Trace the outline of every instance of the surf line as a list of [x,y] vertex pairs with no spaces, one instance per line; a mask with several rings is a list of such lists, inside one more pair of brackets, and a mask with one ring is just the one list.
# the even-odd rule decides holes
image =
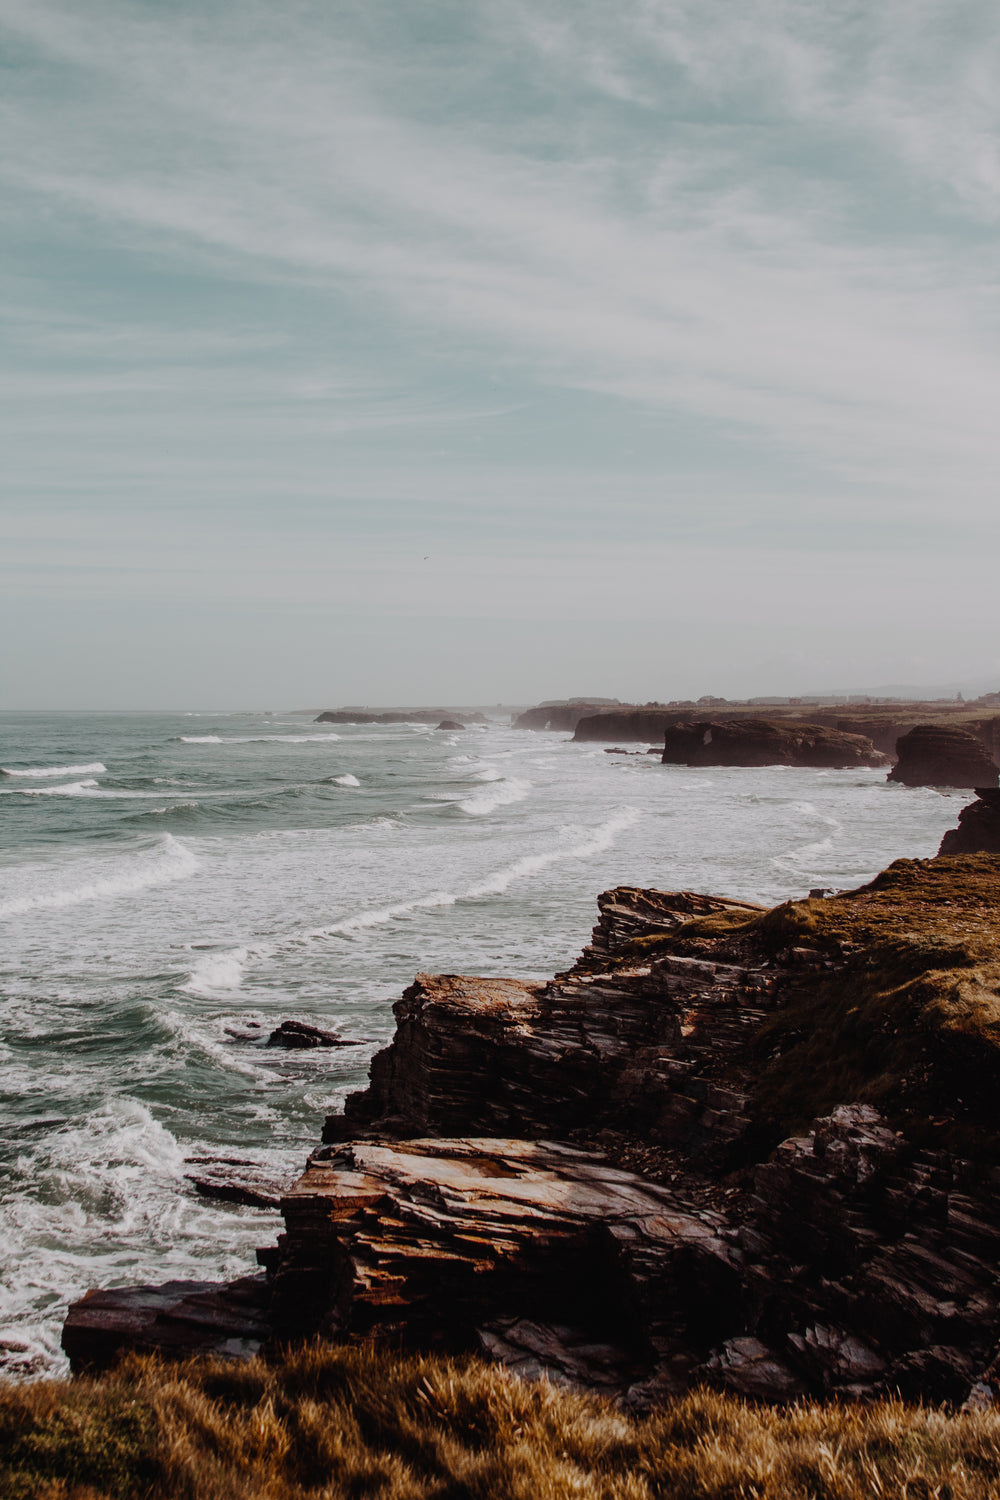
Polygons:
[[310,944],[339,938],[348,940],[370,929],[410,915],[416,911],[445,907],[504,893],[513,884],[554,865],[572,859],[584,859],[603,852],[612,846],[619,834],[636,824],[642,815],[637,808],[625,806],[569,847],[534,855],[526,855],[457,893],[438,890],[425,893],[384,907],[367,909],[328,925],[311,929],[272,943],[247,945],[208,955],[197,963],[180,989],[189,993],[210,996],[237,990],[248,966]]

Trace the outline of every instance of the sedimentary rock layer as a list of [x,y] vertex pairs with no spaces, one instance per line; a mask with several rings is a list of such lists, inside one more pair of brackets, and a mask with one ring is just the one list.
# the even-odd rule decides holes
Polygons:
[[259,1255],[268,1277],[225,1286],[179,1285],[91,1294],[70,1310],[64,1341],[75,1367],[105,1364],[126,1347],[247,1353],[272,1338],[382,1339],[428,1349],[479,1350],[520,1370],[603,1389],[640,1408],[698,1380],[779,1402],[806,1393],[866,1398],[883,1391],[959,1402],[994,1387],[1000,1343],[1000,1138],[993,1106],[1000,1084],[1000,857],[899,861],[870,885],[831,899],[790,902],[771,911],[708,897],[621,887],[601,897],[599,926],[577,965],[548,983],[422,975],[399,1002],[397,1038],[373,1063],[371,1086],[327,1123],[326,1140],[281,1204],[286,1231]]
[[948,856],[977,853],[1000,854],[1000,789],[977,788],[977,800],[960,810],[958,827],[945,833],[939,849],[939,855]]
[[930,724],[917,726],[897,741],[897,762],[887,779],[909,786],[997,787],[1000,776],[1000,769],[979,737],[960,729]]
[[885,765],[888,758],[866,738],[817,725],[749,719],[689,721],[672,725],[665,730],[663,763],[696,766],[729,766],[746,767],[780,765],[828,768]]

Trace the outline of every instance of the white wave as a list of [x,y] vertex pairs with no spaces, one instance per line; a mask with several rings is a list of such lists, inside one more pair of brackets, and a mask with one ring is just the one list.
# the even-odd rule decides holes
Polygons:
[[224,737],[216,735],[196,736],[179,736],[179,742],[191,744],[228,744],[281,743],[296,744],[309,743],[323,743],[339,741],[342,736],[331,732],[313,734],[289,735],[273,734],[246,736],[228,736]]
[[[137,1100],[119,1094],[88,1113],[76,1112],[72,1123],[45,1131],[34,1148],[25,1150],[14,1163],[2,1205],[3,1274],[0,1280],[0,1320],[4,1336],[24,1349],[18,1361],[4,1356],[5,1369],[20,1375],[59,1374],[66,1368],[59,1346],[60,1325],[67,1305],[95,1285],[141,1284],[166,1279],[213,1280],[245,1274],[254,1243],[270,1232],[273,1215],[245,1208],[231,1209],[196,1196],[186,1179],[188,1154],[217,1153],[218,1143],[187,1140],[184,1146]],[[302,1151],[249,1150],[241,1144],[240,1150],[291,1179],[300,1165]]]
[[103,874],[104,862],[90,879],[74,886],[48,886],[51,870],[45,870],[40,889],[0,904],[0,917],[9,917],[36,910],[70,907],[92,901],[133,896],[149,889],[190,877],[199,869],[199,860],[173,835],[165,834],[153,849],[108,861],[117,867],[114,874]]
[[458,801],[457,805],[462,811],[471,816],[483,816],[503,806],[512,804],[525,799],[531,792],[534,783],[526,779],[511,778],[490,783],[490,790],[479,793],[469,798]]
[[361,783],[357,777],[350,773],[345,774],[328,778],[329,782],[347,787],[356,788],[360,787]]
[[24,787],[0,789],[0,795],[39,796],[57,796],[128,800],[133,799],[162,799],[164,793],[160,792],[107,788],[101,788],[94,779],[85,780],[49,787]]
[[90,776],[108,772],[104,763],[96,762],[87,764],[55,767],[12,768],[0,768],[0,774],[10,777],[25,778],[47,778],[67,775]]
[[473,777],[480,781],[489,783],[504,779],[502,773],[496,766],[486,764],[472,772]]
[[[231,994],[240,988],[243,981],[246,966],[251,957],[250,949],[243,947],[219,953],[213,953],[196,962],[187,981],[178,987],[183,991],[204,998],[213,998],[221,994]],[[253,956],[261,956],[255,952]]]
[[310,930],[295,942],[337,936],[348,936],[407,916],[419,910],[454,905],[459,898],[453,892],[435,891],[384,907],[363,911],[333,924]]
[[464,896],[473,898],[504,893],[515,882],[566,860],[589,858],[610,848],[618,834],[635,825],[641,816],[638,809],[625,806],[604,823],[589,832],[586,837],[568,848],[535,855],[525,856],[468,888]]
[[584,838],[567,848],[524,857],[457,894],[438,890],[394,904],[361,912],[330,925],[312,929],[282,947],[293,946],[310,940],[351,935],[410,915],[419,910],[452,906],[462,901],[505,892],[515,882],[565,860],[589,858],[610,848],[617,835],[635,824],[641,817],[639,809],[624,806],[604,823],[589,831]]
[[325,733],[298,735],[272,735],[247,737],[245,741],[239,741],[248,743],[267,742],[275,742],[295,744],[302,743],[322,743],[340,741],[341,735],[330,732]]

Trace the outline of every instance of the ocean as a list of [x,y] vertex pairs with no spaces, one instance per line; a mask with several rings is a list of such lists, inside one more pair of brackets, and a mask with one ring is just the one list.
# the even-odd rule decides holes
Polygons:
[[[67,1304],[90,1287],[225,1277],[255,1270],[253,1251],[280,1230],[278,1213],[199,1198],[189,1181],[194,1157],[238,1158],[291,1181],[318,1140],[324,1116],[365,1080],[370,1055],[392,1035],[391,1003],[419,970],[543,978],[570,964],[590,936],[599,891],[620,884],[692,889],[769,903],[866,881],[897,856],[930,856],[971,795],[887,785],[884,771],[688,770],[494,722],[458,733],[417,725],[327,727],[299,714],[5,714],[0,715],[0,1064],[0,1369],[23,1376],[62,1370],[58,1336]],[[336,1030],[354,1046],[292,1053],[266,1048],[269,1030],[290,1018]]]

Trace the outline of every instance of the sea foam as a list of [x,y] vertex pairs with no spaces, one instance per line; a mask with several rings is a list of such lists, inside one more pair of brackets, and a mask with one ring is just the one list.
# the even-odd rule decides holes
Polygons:
[[470,797],[458,801],[456,805],[469,816],[484,816],[500,808],[523,800],[529,796],[533,786],[532,782],[526,779],[510,778],[488,782],[488,788]]
[[107,768],[103,763],[96,762],[87,764],[51,767],[12,768],[0,768],[0,775],[15,778],[47,778],[67,775],[88,776],[106,773]]
[[274,734],[243,736],[228,736],[224,737],[217,735],[193,736],[178,736],[178,742],[189,744],[237,744],[270,743],[295,744],[337,742],[341,737],[333,731],[315,734],[291,735]]
[[[189,849],[170,834],[165,834],[152,849],[103,861],[88,862],[93,872],[88,879],[71,886],[50,885],[52,871],[46,867],[38,888],[23,896],[0,902],[0,918],[14,916],[38,910],[70,907],[92,901],[130,897],[150,889],[187,878],[199,869],[199,861]],[[22,868],[22,886],[25,873]]]
[[251,957],[264,956],[260,951],[251,955],[250,949],[243,947],[219,953],[213,953],[196,962],[186,982],[178,987],[183,991],[205,998],[213,998],[221,994],[228,995],[238,990],[242,983],[246,966]]
[[618,835],[637,823],[641,815],[637,808],[623,807],[604,823],[589,831],[586,836],[569,847],[535,855],[525,856],[469,887],[464,894],[470,898],[502,894],[517,880],[523,879],[564,861],[591,857],[610,848]]

